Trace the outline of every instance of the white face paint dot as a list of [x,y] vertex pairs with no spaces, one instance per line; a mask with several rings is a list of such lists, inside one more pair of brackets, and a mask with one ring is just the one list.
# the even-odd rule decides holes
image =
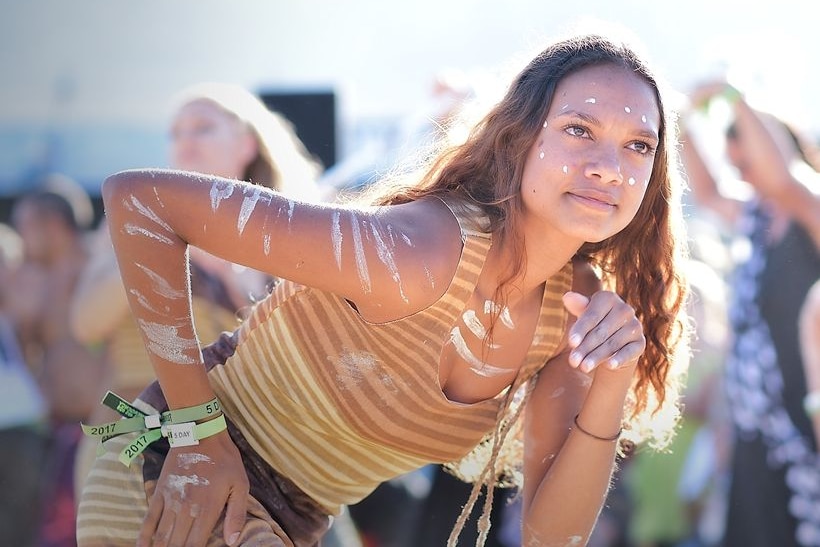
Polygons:
[[568,173],[568,166],[566,165],[565,164],[562,168],[563,173]]
[[629,177],[628,182],[629,185],[631,186],[635,185],[636,181],[633,177]]
[[542,149],[539,153],[539,158],[542,159],[545,157],[545,154],[543,150]]
[[647,118],[646,115],[642,115],[641,119],[643,123],[646,123],[647,122]]
[[624,110],[626,113],[630,113],[631,112],[631,108],[629,106],[625,106],[624,109]]
[[548,122],[545,120],[543,124],[543,128],[546,129],[548,126]]
[[592,103],[592,104],[596,103],[596,99],[592,97],[585,100],[585,103]]

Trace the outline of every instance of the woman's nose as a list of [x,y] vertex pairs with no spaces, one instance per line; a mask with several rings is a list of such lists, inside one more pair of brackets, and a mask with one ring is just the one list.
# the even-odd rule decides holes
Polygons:
[[598,178],[601,182],[609,184],[623,184],[623,177],[620,159],[616,151],[612,150],[600,149],[596,155],[587,162],[585,169],[585,175],[589,178]]

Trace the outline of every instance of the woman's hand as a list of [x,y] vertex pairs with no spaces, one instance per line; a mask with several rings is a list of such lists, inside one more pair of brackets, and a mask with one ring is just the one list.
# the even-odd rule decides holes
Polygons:
[[149,504],[149,508],[138,539],[138,546],[166,546],[170,545],[205,546],[223,511],[227,506],[224,523],[224,540],[227,545],[235,545],[245,523],[249,483],[239,452],[226,431],[202,440],[198,445],[170,449]]
[[586,372],[590,372],[602,364],[612,370],[636,365],[646,346],[642,326],[635,315],[633,308],[627,304],[616,294],[610,291],[601,291],[594,293],[590,299],[580,293],[569,291],[563,297],[563,302],[567,310],[577,318],[569,333],[570,365]]

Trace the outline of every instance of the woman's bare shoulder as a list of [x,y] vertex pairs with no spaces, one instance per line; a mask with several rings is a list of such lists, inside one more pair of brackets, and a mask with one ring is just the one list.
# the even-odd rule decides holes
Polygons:
[[[438,300],[445,292],[457,270],[462,248],[461,231],[456,217],[442,201],[436,198],[424,198],[408,203],[383,207],[377,215],[388,236],[396,239],[390,243],[390,259],[394,261],[393,279],[401,289],[397,299],[392,291],[376,291],[358,303],[364,316],[376,321],[402,317],[426,308]],[[387,282],[379,285],[389,287],[391,283]]]

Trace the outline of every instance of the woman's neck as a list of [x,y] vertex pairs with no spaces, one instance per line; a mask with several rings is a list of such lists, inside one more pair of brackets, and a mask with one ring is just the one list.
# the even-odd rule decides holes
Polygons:
[[[538,241],[534,241],[525,239],[525,258],[524,271],[505,283],[505,287],[502,294],[508,306],[513,307],[520,301],[525,299],[535,291],[540,292],[545,282],[562,268],[577,253],[578,247],[573,245],[567,245],[551,244],[544,239]],[[490,249],[483,269],[481,278],[482,292],[489,291],[494,292],[498,285],[510,275],[509,265],[513,263],[510,245],[494,244]]]

